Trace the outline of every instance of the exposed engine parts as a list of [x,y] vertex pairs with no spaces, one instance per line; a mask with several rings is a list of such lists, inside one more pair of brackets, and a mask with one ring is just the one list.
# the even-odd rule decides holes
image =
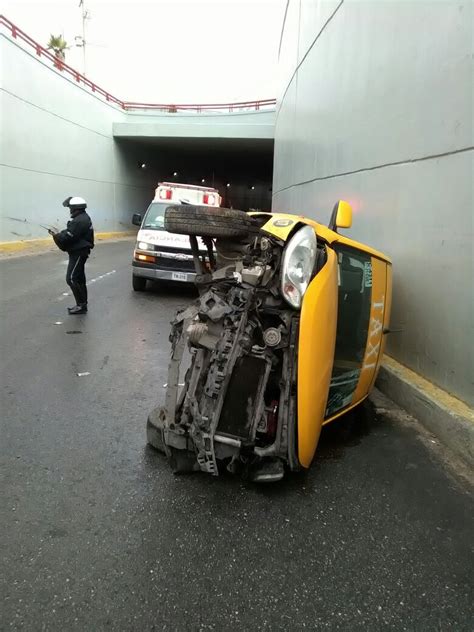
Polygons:
[[[278,292],[279,274],[282,246],[277,239],[255,232],[243,239],[216,239],[215,244],[216,261],[208,261],[207,271],[198,278],[199,297],[192,306],[178,313],[173,323],[170,338],[172,345],[166,404],[158,414],[163,442],[159,447],[166,452],[175,471],[200,470],[216,476],[220,466],[232,472],[241,472],[256,480],[277,480],[282,477],[289,444],[287,419],[295,396],[295,371],[291,347],[297,327],[298,315],[283,302]],[[186,346],[192,359],[185,375],[183,389],[179,387],[180,367]],[[200,264],[196,269],[207,269]]]
[[268,327],[263,334],[263,339],[266,345],[270,347],[275,347],[280,344],[282,336],[280,329],[273,327]]

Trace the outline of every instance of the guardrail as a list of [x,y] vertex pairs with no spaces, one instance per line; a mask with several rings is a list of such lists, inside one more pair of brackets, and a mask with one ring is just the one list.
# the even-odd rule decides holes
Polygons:
[[34,50],[37,56],[51,63],[55,69],[71,77],[79,84],[89,89],[96,95],[103,97],[106,101],[114,104],[125,110],[150,110],[171,113],[177,113],[183,111],[192,111],[198,113],[207,111],[226,112],[258,110],[276,105],[276,99],[268,99],[230,103],[198,104],[163,104],[145,103],[124,101],[116,97],[93,82],[84,75],[67,64],[61,59],[37,42],[21,29],[4,16],[0,14],[0,26],[4,27],[14,40],[19,40]]
[[77,83],[82,84],[88,88],[93,92],[105,98],[106,100],[115,104],[122,108],[125,106],[124,102],[117,98],[103,89],[63,61],[37,42],[22,30],[4,16],[0,14],[0,25],[6,28],[10,33],[13,39],[19,40],[27,44],[30,48],[34,49],[38,57],[42,57],[52,63],[55,68],[63,73],[72,77]]
[[193,111],[200,112],[208,110],[225,110],[231,112],[238,110],[259,110],[276,104],[276,99],[263,99],[265,100],[246,101],[230,103],[200,104],[157,104],[133,102],[124,102],[125,109],[142,109],[161,110],[169,112],[186,111]]

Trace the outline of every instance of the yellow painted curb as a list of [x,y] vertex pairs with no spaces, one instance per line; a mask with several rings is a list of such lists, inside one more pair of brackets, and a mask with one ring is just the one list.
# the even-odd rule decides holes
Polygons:
[[389,356],[384,355],[382,365],[384,365],[394,373],[407,382],[414,385],[432,399],[440,403],[442,406],[458,415],[467,419],[474,423],[474,410],[465,403],[432,383],[407,367],[401,364]]
[[[54,243],[51,238],[41,239],[22,240],[7,242],[0,242],[0,253],[7,253],[20,252],[26,250],[30,250],[35,251],[50,246],[54,246]],[[130,237],[136,235],[136,231],[117,231],[113,232],[100,232],[95,234],[96,241],[104,241],[110,239],[114,239]]]
[[40,248],[51,244],[53,240],[49,239],[34,239],[30,240],[26,240],[7,242],[0,242],[0,252],[15,252],[24,250],[30,248]]
[[95,233],[95,240],[100,241],[110,239],[115,239],[123,237],[129,237],[137,235],[137,231],[125,231],[107,232],[103,232]]

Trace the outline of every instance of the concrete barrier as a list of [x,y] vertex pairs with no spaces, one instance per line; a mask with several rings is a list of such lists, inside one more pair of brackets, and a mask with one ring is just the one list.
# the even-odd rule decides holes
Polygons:
[[474,411],[465,403],[439,388],[416,373],[385,355],[376,384],[380,391],[390,398],[414,417],[446,446],[470,467],[474,467]]
[[[19,254],[38,254],[43,252],[47,252],[51,250],[57,250],[57,246],[53,242],[51,237],[43,239],[19,240],[18,241],[0,242],[0,256],[5,256]],[[101,232],[95,233],[95,243],[103,241],[134,237],[138,231],[135,230],[127,231]]]

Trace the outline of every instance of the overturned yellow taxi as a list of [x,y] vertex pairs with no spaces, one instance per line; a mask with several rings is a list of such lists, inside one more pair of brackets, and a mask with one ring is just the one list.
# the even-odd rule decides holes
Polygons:
[[167,455],[174,472],[203,471],[217,476],[224,468],[258,482],[279,481],[286,471],[309,467],[314,456],[322,427],[364,401],[376,380],[389,324],[392,286],[391,263],[387,256],[337,232],[352,225],[352,208],[342,200],[335,207],[328,227],[302,216],[288,214],[248,213],[229,209],[188,206],[168,207],[165,217],[165,230],[189,235],[194,258],[199,298],[186,309],[178,312],[171,329],[171,353],[165,402],[152,411],[147,422],[147,442]]

